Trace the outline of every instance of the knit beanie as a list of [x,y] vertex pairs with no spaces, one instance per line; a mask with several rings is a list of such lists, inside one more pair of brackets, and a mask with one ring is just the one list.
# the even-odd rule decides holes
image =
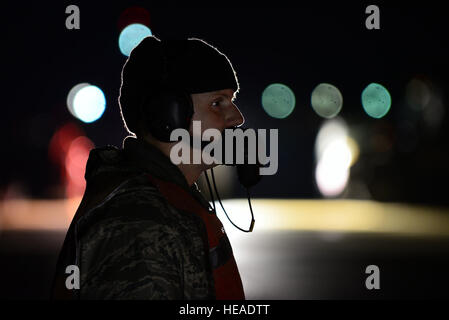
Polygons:
[[[153,36],[145,37],[133,50],[122,68],[119,102],[121,114],[126,129],[131,133],[136,133],[140,111],[140,105],[143,100],[158,92],[164,86],[176,87],[188,94],[200,93],[226,89],[232,89],[237,92],[239,91],[239,83],[235,72],[229,59],[217,49],[204,41],[196,38],[161,40]],[[156,106],[146,106],[151,108]]]

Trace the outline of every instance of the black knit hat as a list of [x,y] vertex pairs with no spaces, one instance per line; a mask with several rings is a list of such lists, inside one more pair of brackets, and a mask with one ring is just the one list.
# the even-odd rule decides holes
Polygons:
[[[125,126],[128,131],[136,133],[137,123],[140,116],[139,111],[140,103],[146,98],[157,92],[161,86],[168,84],[184,91],[189,94],[213,91],[230,88],[237,92],[240,88],[236,74],[229,59],[221,52],[203,40],[195,38],[181,39],[174,39],[161,41],[153,36],[145,38],[133,49],[122,70],[119,104]],[[164,74],[169,76],[164,82],[163,78]]]

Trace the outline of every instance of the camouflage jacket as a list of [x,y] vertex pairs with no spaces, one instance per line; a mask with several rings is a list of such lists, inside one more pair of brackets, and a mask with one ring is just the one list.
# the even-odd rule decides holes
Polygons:
[[[60,253],[53,285],[52,298],[60,299],[215,299],[213,272],[210,259],[206,227],[200,217],[177,209],[168,203],[158,190],[144,175],[149,174],[156,178],[173,183],[187,192],[212,214],[213,210],[201,194],[196,184],[190,187],[181,171],[158,149],[133,137],[126,137],[122,150],[112,146],[94,149],[90,153],[85,172],[86,188],[83,198],[70,226]],[[80,289],[68,290],[64,282],[68,276],[65,272],[68,265],[77,265],[80,271]],[[232,257],[232,248],[228,244],[227,249]],[[237,271],[238,281],[241,281]]]

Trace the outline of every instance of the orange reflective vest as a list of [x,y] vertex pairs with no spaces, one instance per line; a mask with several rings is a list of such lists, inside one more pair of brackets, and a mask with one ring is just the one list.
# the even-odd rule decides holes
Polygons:
[[179,210],[192,213],[198,215],[205,224],[207,232],[209,248],[209,256],[212,269],[215,287],[216,300],[245,300],[243,287],[238,268],[232,250],[231,246],[222,224],[214,212],[210,212],[203,207],[191,194],[176,184],[166,181],[158,179],[148,174],[147,176],[153,185],[157,187],[159,191],[172,206]]

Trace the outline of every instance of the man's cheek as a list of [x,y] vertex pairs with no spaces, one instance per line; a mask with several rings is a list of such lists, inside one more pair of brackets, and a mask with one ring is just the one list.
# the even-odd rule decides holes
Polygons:
[[192,122],[191,120],[189,127],[189,132],[191,136],[193,133],[193,122],[196,121],[196,122],[200,121],[202,125],[202,123],[201,118],[200,120],[198,116],[195,112],[192,118]]

